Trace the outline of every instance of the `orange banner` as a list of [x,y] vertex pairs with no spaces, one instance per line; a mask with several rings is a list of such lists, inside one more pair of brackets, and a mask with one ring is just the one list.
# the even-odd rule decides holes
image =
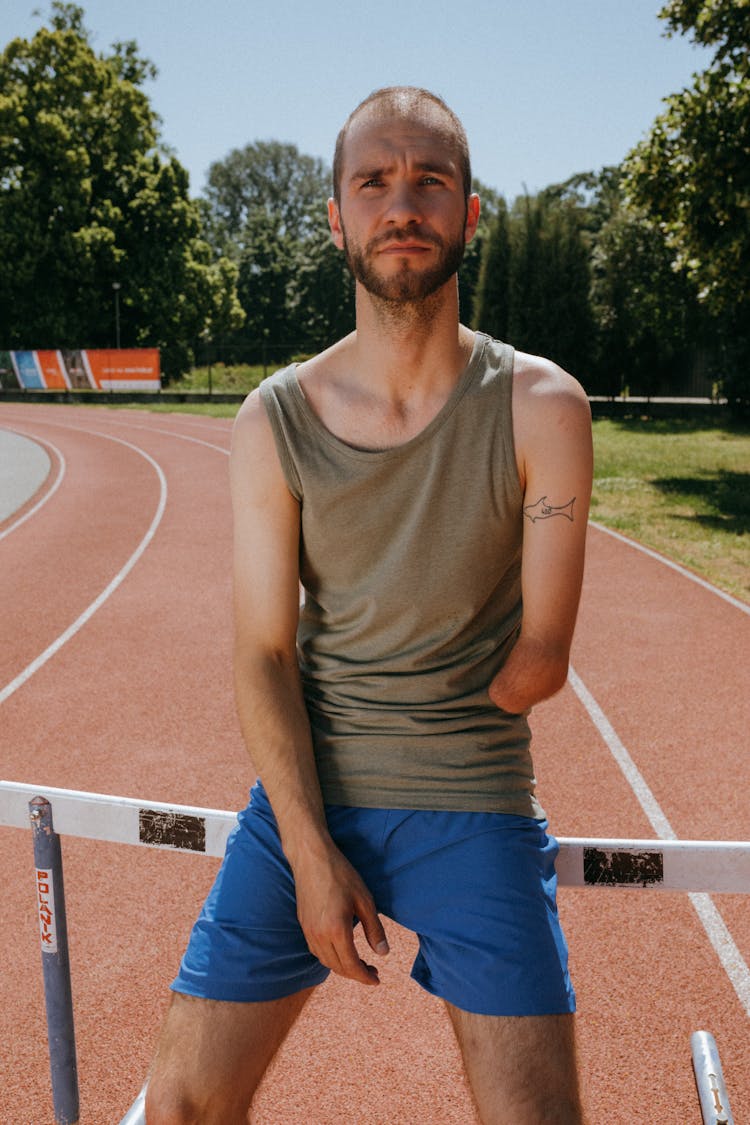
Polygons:
[[62,390],[69,389],[71,384],[64,366],[62,354],[58,351],[46,350],[37,350],[36,355],[46,389],[55,390]]
[[97,350],[89,349],[81,352],[81,357],[91,384],[101,390],[148,390],[155,391],[161,389],[159,349],[144,348],[140,349]]

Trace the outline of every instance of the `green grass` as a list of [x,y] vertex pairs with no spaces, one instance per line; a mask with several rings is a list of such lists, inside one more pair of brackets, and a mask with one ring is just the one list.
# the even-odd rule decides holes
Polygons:
[[208,392],[210,387],[213,391],[220,392],[247,394],[258,386],[265,374],[273,373],[273,367],[265,368],[261,365],[245,365],[227,366],[221,363],[194,368],[187,374],[168,385],[167,390],[174,391],[188,391]]
[[[266,374],[272,374],[274,367],[265,368],[261,365],[243,365],[229,366],[219,363],[211,366],[194,368],[187,374],[163,387],[166,392],[195,393],[206,394],[210,392],[246,395],[258,386]],[[176,404],[161,402],[152,403],[124,403],[116,409],[146,410],[158,413],[184,413],[233,418],[239,408],[239,403],[205,402],[193,403],[187,402]]]
[[750,527],[750,433],[747,429],[710,427],[696,422],[634,419],[625,421],[599,420],[594,423],[595,473],[591,518],[667,555],[737,597],[750,601],[750,558],[748,534]]
[[156,413],[171,414],[176,413],[217,417],[234,418],[241,404],[236,402],[225,403],[217,402],[195,403],[179,403],[155,402],[151,404],[146,402],[128,403],[117,404],[110,401],[92,405],[118,410],[145,411]]

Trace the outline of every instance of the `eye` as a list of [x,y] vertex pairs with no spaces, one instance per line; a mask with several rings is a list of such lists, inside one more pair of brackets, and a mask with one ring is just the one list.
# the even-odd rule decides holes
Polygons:
[[438,177],[434,175],[425,175],[420,179],[421,184],[428,186],[438,185],[442,185],[442,180]]

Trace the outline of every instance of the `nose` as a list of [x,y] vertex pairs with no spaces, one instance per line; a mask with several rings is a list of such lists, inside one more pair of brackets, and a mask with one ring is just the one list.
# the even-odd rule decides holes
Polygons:
[[401,181],[394,184],[389,195],[385,217],[387,221],[399,226],[404,226],[410,223],[421,223],[424,217],[419,194],[411,183]]

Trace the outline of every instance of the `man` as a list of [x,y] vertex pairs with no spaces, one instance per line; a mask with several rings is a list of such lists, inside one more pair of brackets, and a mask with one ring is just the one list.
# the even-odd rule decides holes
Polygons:
[[582,1122],[574,1059],[573,996],[554,898],[554,844],[534,793],[526,714],[564,685],[579,595],[592,468],[589,405],[579,385],[552,363],[519,353],[459,324],[456,270],[479,217],[463,127],[444,102],[425,91],[407,87],[376,91],[351,114],[337,141],[329,226],[356,279],[356,331],[317,357],[278,373],[247,399],[236,419],[231,464],[235,533],[236,692],[241,726],[259,777],[182,963],[149,1087],[148,1124],[245,1122],[257,1084],[311,992],[331,970],[365,986],[378,985],[378,969],[360,958],[353,940],[353,920],[377,956],[389,952],[381,912],[420,934],[414,978],[447,1003],[481,1120],[484,1124]]

